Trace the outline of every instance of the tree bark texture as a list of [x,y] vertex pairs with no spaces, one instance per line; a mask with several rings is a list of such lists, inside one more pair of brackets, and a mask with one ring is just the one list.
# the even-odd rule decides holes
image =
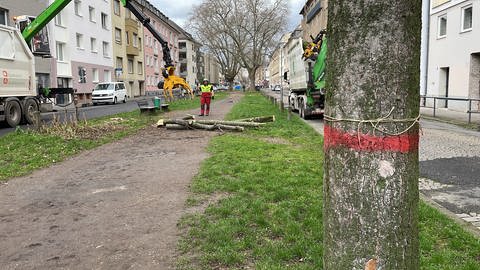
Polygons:
[[328,4],[328,39],[325,141],[324,210],[324,269],[369,269],[414,270],[419,268],[418,211],[418,124],[415,120],[419,114],[419,64],[421,17],[421,1],[413,0],[398,1],[376,0],[347,1],[343,0],[330,0]]

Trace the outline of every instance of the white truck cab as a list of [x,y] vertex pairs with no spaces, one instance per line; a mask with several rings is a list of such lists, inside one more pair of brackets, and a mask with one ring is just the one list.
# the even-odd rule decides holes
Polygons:
[[94,106],[100,103],[108,103],[115,104],[121,101],[121,102],[125,103],[127,100],[127,93],[126,88],[124,82],[103,82],[98,84],[92,92],[92,102]]

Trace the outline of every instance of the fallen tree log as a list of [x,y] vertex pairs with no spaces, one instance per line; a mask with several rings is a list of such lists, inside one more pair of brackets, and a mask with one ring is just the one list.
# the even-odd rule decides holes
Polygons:
[[190,129],[186,126],[181,125],[177,124],[167,124],[165,125],[166,129],[171,130],[187,130]]
[[212,125],[218,124],[234,126],[253,127],[259,127],[265,125],[265,123],[245,122],[237,121],[233,121],[215,120],[195,120],[195,122],[203,124],[207,124]]
[[266,116],[256,117],[241,119],[233,120],[236,122],[255,122],[259,123],[274,122],[275,120],[275,116],[273,115],[271,116]]

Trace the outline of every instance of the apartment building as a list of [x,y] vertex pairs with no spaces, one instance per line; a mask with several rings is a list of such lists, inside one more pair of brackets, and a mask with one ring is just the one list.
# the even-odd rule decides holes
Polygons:
[[[146,16],[150,18],[150,22],[152,26],[160,35],[163,40],[167,42],[173,64],[177,67],[176,74],[178,74],[179,52],[178,41],[183,30],[147,0],[135,0],[137,5]],[[145,87],[146,91],[154,91],[159,90],[157,86],[159,81],[163,81],[162,71],[165,67],[164,54],[161,44],[152,34],[148,29],[144,28],[144,32],[143,37],[144,41],[145,77]]]
[[197,74],[199,70],[197,66],[197,62],[199,50],[201,46],[189,33],[185,32],[180,36],[179,43],[179,63],[178,75],[186,80],[186,82],[193,88],[202,82],[198,79]]
[[268,66],[270,77],[270,86],[274,86],[279,85],[283,86],[284,88],[288,87],[288,83],[284,79],[284,74],[289,72],[288,49],[287,44],[290,37],[292,33],[286,33],[281,37],[280,42],[278,46],[273,53],[271,57],[269,67]]
[[100,82],[112,80],[113,70],[113,53],[111,41],[112,32],[111,21],[111,7],[108,0],[73,0],[55,19],[55,26],[54,37],[56,41],[57,69],[58,83],[64,86],[70,85],[75,89],[79,104],[91,104],[91,93],[96,84]]
[[115,67],[113,80],[125,82],[128,96],[133,97],[139,96],[145,94],[144,49],[142,36],[144,38],[143,27],[135,16],[128,10],[123,7],[119,0],[111,0],[111,26],[112,32],[111,36],[113,41],[113,54],[112,56],[114,68]]
[[312,37],[315,38],[321,30],[326,29],[327,25],[328,9],[328,0],[307,0],[300,13],[303,17],[301,24],[301,27],[303,31],[303,40],[308,41],[308,42],[312,41]]
[[[428,62],[427,83],[426,94],[432,96],[452,97],[475,98],[480,98],[480,5],[480,1],[476,0],[432,0],[430,3],[430,20]],[[456,110],[466,111],[468,106],[466,102],[453,101],[441,101],[437,106],[443,107]],[[480,105],[475,104],[476,108]]]

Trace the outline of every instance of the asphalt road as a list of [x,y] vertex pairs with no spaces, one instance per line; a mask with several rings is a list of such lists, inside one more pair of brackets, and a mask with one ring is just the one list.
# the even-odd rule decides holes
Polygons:
[[[129,112],[138,109],[138,106],[136,102],[131,100],[124,103],[120,103],[113,105],[108,104],[78,108],[79,119],[91,119],[123,112]],[[41,116],[42,121],[49,122],[55,117],[61,121],[63,121],[66,116],[68,120],[75,116],[75,109],[68,109],[66,110],[59,110],[55,112],[42,113]],[[11,132],[16,129],[3,124],[0,128],[0,137]],[[28,128],[27,124],[19,127],[22,128]]]

